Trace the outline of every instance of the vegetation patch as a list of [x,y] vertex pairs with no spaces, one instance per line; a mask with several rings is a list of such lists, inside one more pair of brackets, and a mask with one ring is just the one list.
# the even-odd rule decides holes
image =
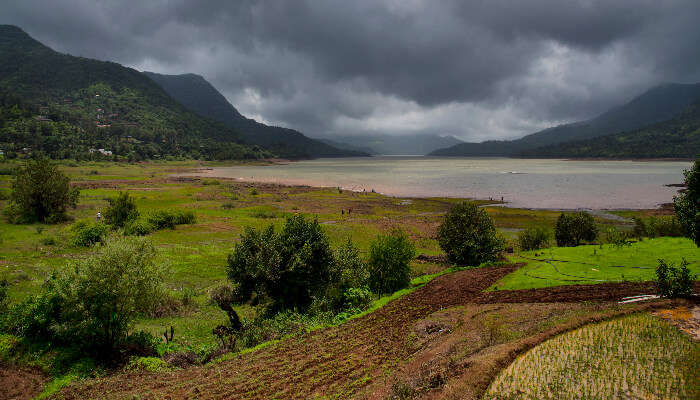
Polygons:
[[527,263],[524,267],[517,270],[494,285],[491,289],[506,290],[537,288],[554,286],[629,281],[651,281],[656,279],[655,273],[659,258],[663,258],[671,262],[678,263],[683,259],[687,260],[690,273],[694,275],[700,273],[700,252],[691,240],[683,238],[655,238],[633,243],[628,246],[620,247],[613,245],[587,245],[575,247],[560,247],[524,252],[512,257],[512,261],[521,261]]
[[584,327],[552,339],[536,347],[516,360],[496,378],[485,395],[485,399],[525,398],[529,399],[554,398],[670,398],[691,399],[700,397],[700,388],[697,384],[697,366],[700,362],[700,346],[674,327],[648,314],[636,314],[610,321]]

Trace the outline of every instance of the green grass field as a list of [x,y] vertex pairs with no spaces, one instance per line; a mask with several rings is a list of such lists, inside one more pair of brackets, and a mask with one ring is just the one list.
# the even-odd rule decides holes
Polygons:
[[524,289],[576,284],[592,284],[608,282],[633,281],[647,281],[655,279],[655,269],[660,258],[678,265],[683,258],[689,262],[689,268],[693,274],[700,274],[700,250],[691,240],[683,238],[655,238],[633,243],[628,246],[618,247],[609,244],[601,245],[589,245],[574,247],[558,247],[526,252],[510,258],[516,262],[526,262],[525,266],[510,274],[494,285],[491,289],[505,290]]

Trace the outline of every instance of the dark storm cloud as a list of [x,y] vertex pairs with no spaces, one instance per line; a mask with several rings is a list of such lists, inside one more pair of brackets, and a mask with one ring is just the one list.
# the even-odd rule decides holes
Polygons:
[[700,15],[700,2],[693,0],[617,0],[443,1],[423,0],[349,1],[73,1],[20,1],[0,6],[0,22],[19,25],[36,38],[63,52],[120,62],[133,67],[167,73],[196,72],[208,78],[245,114],[269,122],[293,127],[314,135],[369,132],[453,134],[469,140],[518,136],[555,123],[589,117],[627,99],[654,84],[666,81],[700,81],[700,33],[695,16]]

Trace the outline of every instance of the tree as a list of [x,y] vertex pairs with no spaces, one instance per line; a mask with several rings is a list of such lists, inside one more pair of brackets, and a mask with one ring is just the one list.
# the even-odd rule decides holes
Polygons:
[[70,179],[46,158],[39,158],[33,160],[29,160],[22,166],[16,170],[12,184],[12,191],[9,208],[7,214],[11,222],[16,223],[42,222],[55,223],[66,219],[66,213],[67,207],[76,207],[79,194],[78,188],[70,188]]
[[104,215],[106,222],[116,227],[124,227],[127,223],[136,219],[139,215],[134,199],[126,192],[120,192],[117,197],[107,199],[109,205],[107,209],[105,210]]
[[572,214],[562,213],[559,217],[556,224],[555,235],[557,246],[576,246],[580,245],[582,241],[592,241],[597,238],[598,230],[591,215],[585,212],[577,212]]
[[315,295],[323,292],[329,283],[334,260],[328,239],[317,220],[309,221],[301,215],[295,215],[287,218],[284,227],[279,234],[274,231],[273,225],[268,226],[263,232],[248,227],[241,237],[241,241],[235,245],[233,253],[229,255],[227,271],[230,280],[239,287],[243,299],[250,299],[253,293],[267,297],[273,301],[273,309],[306,309]]
[[462,202],[452,207],[445,216],[442,223],[438,229],[438,241],[440,246],[447,255],[450,262],[461,265],[478,265],[482,263],[497,260],[505,245],[505,241],[498,232],[491,218],[485,210],[479,208],[474,202]]
[[415,248],[407,234],[401,230],[397,229],[388,234],[380,234],[370,245],[368,264],[369,274],[369,286],[372,291],[379,294],[390,293],[404,288],[408,286],[410,282],[410,262],[415,256]]
[[685,235],[693,240],[697,246],[700,246],[700,155],[694,163],[691,169],[684,171],[686,190],[674,197],[674,204],[675,212],[679,221],[683,228]]

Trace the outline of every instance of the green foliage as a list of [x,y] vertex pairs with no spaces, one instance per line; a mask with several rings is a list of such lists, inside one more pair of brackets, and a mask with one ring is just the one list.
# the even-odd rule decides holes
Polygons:
[[143,218],[139,218],[129,222],[125,224],[124,229],[124,234],[126,235],[143,236],[147,235],[156,230],[156,227],[152,223],[147,220]]
[[497,260],[505,245],[505,241],[499,234],[492,219],[485,210],[479,208],[474,202],[462,202],[452,207],[445,216],[443,221],[438,229],[438,241],[440,246],[447,255],[450,262],[460,265],[478,265],[482,263]]
[[683,297],[687,297],[691,295],[693,286],[693,281],[696,277],[692,276],[688,267],[688,263],[684,258],[681,262],[679,266],[675,266],[660,258],[656,271],[656,281],[659,292],[662,296],[672,298]]
[[631,243],[628,239],[629,236],[628,233],[614,227],[610,227],[605,229],[603,233],[604,235],[604,239],[606,243],[611,244],[618,248],[625,246],[631,245]]
[[242,297],[247,300],[255,293],[273,300],[275,309],[307,308],[315,295],[324,291],[330,281],[333,258],[328,239],[317,220],[307,220],[301,215],[295,215],[287,218],[282,231],[277,235],[272,224],[261,232],[248,227],[241,236],[241,241],[235,245],[233,253],[228,256],[227,272],[230,280],[240,287]]
[[146,221],[153,226],[155,230],[167,229],[175,229],[176,225],[196,223],[196,217],[193,211],[171,210],[159,210],[154,212],[153,212],[147,216]]
[[173,369],[168,363],[157,357],[133,357],[125,367],[125,370],[135,372],[149,372],[156,373],[165,372],[173,370]]
[[41,158],[27,161],[17,169],[12,182],[12,192],[10,200],[10,205],[6,212],[7,217],[11,223],[25,223],[39,221],[39,222],[54,223],[62,221],[67,218],[66,212],[67,208],[76,206],[79,193],[77,189],[70,187],[70,179],[58,170],[57,166],[51,163],[48,159]]
[[4,279],[0,279],[0,314],[4,314],[7,308],[7,293],[9,288],[9,284],[7,280],[8,279],[2,278]]
[[684,230],[685,236],[691,238],[700,247],[700,156],[695,161],[691,169],[684,171],[686,190],[674,198],[674,206],[677,217]]
[[562,213],[559,217],[556,224],[555,235],[557,246],[563,247],[566,246],[578,246],[584,241],[592,241],[596,239],[598,233],[598,229],[595,225],[593,217],[589,213],[583,212],[577,212],[572,214]]
[[349,239],[334,251],[334,261],[332,267],[330,280],[323,298],[316,298],[313,308],[315,312],[337,312],[352,309],[357,309],[361,310],[371,302],[371,293],[367,287],[369,280],[369,273],[367,265],[362,260],[358,250]]
[[128,223],[138,218],[139,214],[134,199],[130,196],[128,192],[121,192],[116,197],[107,199],[109,205],[104,214],[105,221],[110,224],[116,227],[123,227]]
[[142,239],[124,238],[113,238],[97,249],[95,254],[86,259],[77,261],[70,267],[51,275],[40,293],[11,308],[9,317],[4,328],[12,333],[31,339],[45,341],[55,344],[76,344],[95,355],[110,357],[120,346],[128,342],[128,333],[136,317],[143,311],[151,308],[161,295],[161,282],[164,276],[164,269],[154,263],[155,249],[151,243]]
[[654,238],[657,237],[680,237],[685,236],[685,231],[679,220],[676,216],[665,216],[653,217],[653,216],[645,219],[637,217],[633,218],[634,222],[634,226],[632,231],[632,235],[640,239],[644,237]]
[[415,258],[416,252],[415,247],[408,236],[404,231],[397,229],[388,234],[381,234],[374,240],[370,244],[368,263],[369,277],[369,286],[372,291],[379,294],[390,293],[404,288],[408,286],[410,282],[410,262]]
[[77,221],[71,225],[69,229],[71,234],[73,246],[89,247],[103,241],[109,230],[108,226],[102,223],[93,221],[88,219],[83,219]]
[[534,228],[527,228],[520,232],[518,236],[518,243],[521,250],[525,251],[541,249],[548,247],[551,236],[550,232],[546,229],[541,227],[536,227]]

